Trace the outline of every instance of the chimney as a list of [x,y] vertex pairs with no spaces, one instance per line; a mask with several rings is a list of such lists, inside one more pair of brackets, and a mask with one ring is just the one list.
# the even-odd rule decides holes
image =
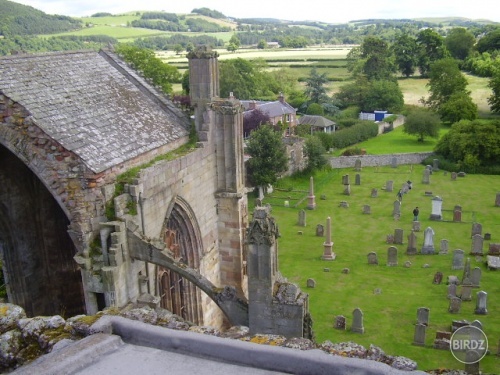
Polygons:
[[281,91],[278,97],[278,100],[282,103],[286,102],[285,101],[285,100],[284,96],[282,92]]

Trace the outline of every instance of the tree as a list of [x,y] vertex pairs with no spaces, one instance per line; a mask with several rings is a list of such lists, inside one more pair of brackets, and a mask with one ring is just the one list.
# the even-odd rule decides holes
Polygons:
[[320,115],[320,116],[324,115],[324,110],[322,106],[320,104],[316,103],[311,103],[307,108],[306,114],[309,115]]
[[434,151],[446,159],[465,167],[472,167],[497,165],[500,158],[500,120],[489,121],[479,120],[470,121],[464,120],[452,125],[451,129],[439,140]]
[[500,69],[499,70],[498,68],[492,77],[489,81],[488,86],[492,91],[492,95],[487,99],[490,106],[491,111],[496,113],[500,113]]
[[321,141],[318,137],[314,136],[309,136],[305,142],[304,149],[304,153],[307,158],[307,163],[306,170],[311,171],[316,169],[320,169],[327,165],[327,160],[324,155],[326,151]]
[[229,46],[228,44],[227,50],[231,52],[235,52],[240,46],[241,44],[240,40],[236,34],[233,34],[230,39],[229,42]]
[[173,46],[173,49],[177,56],[178,55],[183,51],[183,49],[182,45],[178,44],[177,44]]
[[267,44],[266,40],[264,39],[260,39],[257,45],[258,50],[259,49],[266,49],[268,45]]
[[451,58],[447,58],[438,60],[431,64],[429,74],[429,81],[427,85],[430,93],[429,99],[425,100],[425,104],[429,106],[434,110],[439,112],[440,107],[449,100],[454,93],[459,92],[465,92],[470,96],[470,92],[466,91],[467,81],[459,69],[456,61]]
[[250,156],[248,162],[249,172],[252,182],[259,187],[264,187],[270,184],[274,184],[277,180],[280,174],[286,171],[288,166],[288,159],[286,153],[286,149],[279,132],[274,132],[270,126],[261,126],[252,132],[248,141],[246,151]]
[[312,68],[309,75],[306,79],[306,87],[305,94],[310,98],[311,102],[316,103],[321,103],[329,100],[329,99],[326,93],[326,89],[324,86],[328,81],[326,73],[320,74],[317,72],[316,68]]
[[476,41],[474,35],[465,28],[458,27],[450,30],[444,41],[446,47],[450,53],[455,59],[464,60],[471,54]]
[[418,49],[417,42],[415,37],[411,36],[407,33],[404,33],[397,36],[395,41],[392,46],[392,50],[394,54],[395,58],[395,63],[399,70],[403,76],[408,77],[414,74],[418,61]]
[[249,136],[252,132],[260,126],[265,124],[269,124],[270,118],[267,114],[261,111],[261,110],[257,108],[251,111],[247,111],[244,115],[243,122],[243,132],[245,138]]
[[477,118],[478,107],[472,100],[470,95],[466,92],[459,91],[452,94],[448,100],[440,106],[438,112],[440,116],[442,121],[446,123],[452,124],[461,120],[473,120]]
[[476,48],[480,53],[487,52],[491,52],[500,50],[500,26],[486,33],[483,37],[479,39],[477,43]]
[[360,47],[361,57],[364,61],[362,70],[369,80],[377,80],[390,78],[394,70],[391,58],[391,54],[387,43],[379,37],[371,36],[367,36],[363,41]]
[[435,61],[450,56],[444,45],[444,38],[432,29],[424,29],[417,34],[417,44],[419,48],[419,52],[418,65],[421,76],[426,77],[428,76],[431,64]]
[[391,80],[377,80],[370,83],[368,90],[365,92],[361,102],[361,106],[364,111],[371,112],[378,110],[387,110],[392,113],[396,113],[402,110],[404,103],[403,95],[397,81]]
[[406,118],[404,125],[403,131],[408,134],[417,136],[419,142],[423,142],[426,135],[427,136],[437,138],[439,134],[439,130],[440,120],[438,115],[433,112],[423,108],[417,108],[412,111]]

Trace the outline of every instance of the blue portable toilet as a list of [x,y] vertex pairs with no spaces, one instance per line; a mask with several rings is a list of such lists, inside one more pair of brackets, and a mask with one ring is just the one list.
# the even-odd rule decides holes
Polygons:
[[387,114],[387,111],[374,111],[375,117],[375,121],[383,121],[384,117],[385,119],[385,114]]

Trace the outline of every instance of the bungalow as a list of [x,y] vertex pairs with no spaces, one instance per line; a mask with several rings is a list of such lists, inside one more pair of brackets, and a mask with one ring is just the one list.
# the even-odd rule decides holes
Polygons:
[[330,133],[335,132],[336,128],[336,123],[322,116],[316,115],[304,115],[298,119],[298,124],[303,125],[311,125],[311,132],[319,132]]

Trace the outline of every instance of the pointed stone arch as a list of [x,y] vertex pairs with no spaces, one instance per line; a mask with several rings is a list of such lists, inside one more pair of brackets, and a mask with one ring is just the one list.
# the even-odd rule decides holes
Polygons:
[[[194,212],[188,203],[181,196],[176,196],[171,202],[168,208],[162,228],[161,237],[163,241],[174,256],[174,258],[185,264],[192,269],[199,270],[200,261],[203,251],[203,246],[200,229]],[[177,273],[167,268],[160,267],[157,273],[161,306],[184,318],[196,324],[203,324],[203,319],[201,292],[197,287]]]

